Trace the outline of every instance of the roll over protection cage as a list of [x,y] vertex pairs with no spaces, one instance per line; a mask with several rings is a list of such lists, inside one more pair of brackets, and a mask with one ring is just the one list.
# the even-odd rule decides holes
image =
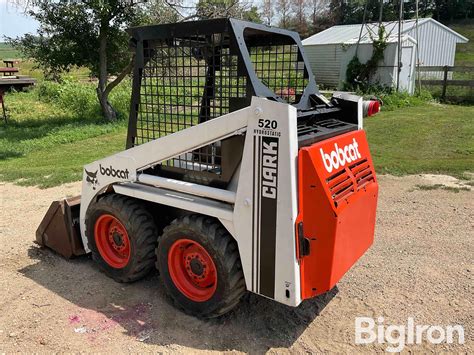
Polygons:
[[[319,93],[313,76],[303,51],[299,33],[234,19],[214,19],[209,20],[137,27],[128,30],[135,53],[135,62],[127,141],[127,148],[135,146],[250,105],[252,95],[290,104],[300,110],[308,110],[312,108]],[[239,163],[243,147],[242,137],[236,136],[169,160],[154,168],[157,175],[178,178],[207,185],[225,187],[229,182]]]

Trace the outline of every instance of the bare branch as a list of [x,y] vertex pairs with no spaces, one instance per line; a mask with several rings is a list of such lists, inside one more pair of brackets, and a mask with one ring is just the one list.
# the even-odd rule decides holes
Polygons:
[[164,0],[164,3],[178,15],[179,17],[184,18],[185,18],[185,15],[180,11],[185,10],[190,10],[195,8],[193,5],[193,7],[182,5],[182,4],[178,2],[174,2],[173,0]]
[[134,55],[129,63],[115,79],[107,85],[104,91],[104,94],[107,98],[107,96],[132,70],[135,62],[135,57]]

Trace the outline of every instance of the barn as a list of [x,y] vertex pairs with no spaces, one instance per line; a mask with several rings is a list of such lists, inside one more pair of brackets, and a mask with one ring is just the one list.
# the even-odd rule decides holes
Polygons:
[[[372,56],[372,39],[377,37],[379,23],[363,25],[359,24],[334,26],[303,40],[304,49],[310,63],[318,84],[330,87],[340,87],[345,80],[347,65],[357,51],[358,58],[363,64]],[[419,66],[453,66],[457,43],[467,43],[468,39],[432,18],[418,19],[418,37],[415,20],[406,20],[402,22],[401,39],[402,44],[400,82],[400,88],[412,93],[414,89],[417,37],[419,45]],[[398,70],[397,66],[398,50],[398,22],[383,22],[387,35],[387,48],[384,53],[385,57],[373,79],[375,83],[386,86],[396,87]],[[357,44],[362,29],[361,41]],[[436,76],[439,73],[431,73]]]

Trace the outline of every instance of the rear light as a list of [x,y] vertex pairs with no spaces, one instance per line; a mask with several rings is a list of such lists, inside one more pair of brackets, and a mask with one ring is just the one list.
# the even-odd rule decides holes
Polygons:
[[380,105],[379,101],[375,100],[370,100],[366,101],[363,101],[363,116],[365,117],[369,117],[374,115],[380,112]]

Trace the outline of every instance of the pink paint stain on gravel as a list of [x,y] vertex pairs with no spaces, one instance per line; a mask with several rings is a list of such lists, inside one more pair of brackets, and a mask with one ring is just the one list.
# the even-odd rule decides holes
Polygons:
[[72,324],[76,324],[80,322],[80,317],[77,315],[70,315],[69,318],[69,323]]
[[91,341],[95,341],[98,336],[102,333],[113,329],[120,325],[128,331],[131,335],[136,336],[141,332],[150,328],[149,322],[147,320],[147,314],[151,307],[151,304],[140,303],[130,307],[122,306],[116,306],[112,305],[113,308],[100,312],[95,310],[84,308],[76,308],[74,313],[68,317],[70,324],[74,324],[75,328],[80,325],[86,329],[87,338]]

